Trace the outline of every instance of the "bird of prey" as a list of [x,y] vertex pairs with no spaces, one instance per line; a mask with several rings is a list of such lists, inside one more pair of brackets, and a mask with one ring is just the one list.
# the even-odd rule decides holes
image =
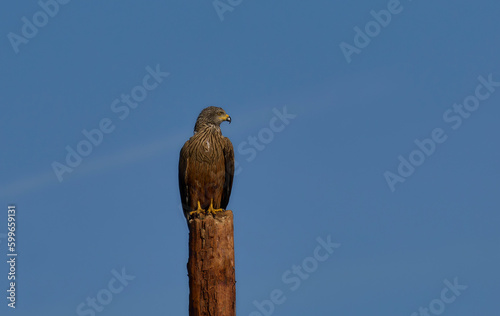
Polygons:
[[213,214],[226,209],[231,192],[234,172],[234,151],[231,141],[222,135],[220,125],[224,121],[231,122],[231,117],[220,107],[211,106],[202,110],[197,119],[194,129],[194,135],[185,143],[180,152],[179,165],[179,187],[184,215],[188,221],[194,213]]

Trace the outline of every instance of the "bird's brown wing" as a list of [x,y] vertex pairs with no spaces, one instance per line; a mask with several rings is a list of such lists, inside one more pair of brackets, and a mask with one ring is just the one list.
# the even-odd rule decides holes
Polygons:
[[233,146],[230,140],[226,137],[224,137],[223,142],[223,150],[225,165],[225,181],[223,186],[223,190],[221,200],[221,208],[226,209],[228,204],[231,192],[233,182],[234,170],[234,151]]
[[189,139],[182,148],[180,152],[178,172],[179,189],[182,205],[184,211],[184,215],[187,217],[189,210],[188,190],[186,181],[186,177],[188,162],[188,147]]

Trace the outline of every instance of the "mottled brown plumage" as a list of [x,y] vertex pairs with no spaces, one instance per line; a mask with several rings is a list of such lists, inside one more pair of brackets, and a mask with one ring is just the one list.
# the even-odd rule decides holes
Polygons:
[[234,172],[234,151],[231,141],[222,135],[220,125],[223,121],[231,122],[231,118],[222,108],[211,106],[202,110],[197,119],[194,130],[194,135],[185,143],[180,152],[179,167],[179,186],[184,214],[189,221],[189,213],[202,209],[205,211],[226,209],[231,192]]

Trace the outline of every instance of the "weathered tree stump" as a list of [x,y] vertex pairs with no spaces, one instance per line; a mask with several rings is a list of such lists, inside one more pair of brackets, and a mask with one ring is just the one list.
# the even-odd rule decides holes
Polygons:
[[234,231],[233,226],[233,212],[229,211],[219,212],[214,215],[197,215],[188,221],[189,231],[189,258],[187,266],[189,279],[190,297],[189,316],[235,316],[235,304],[236,300],[235,281]]

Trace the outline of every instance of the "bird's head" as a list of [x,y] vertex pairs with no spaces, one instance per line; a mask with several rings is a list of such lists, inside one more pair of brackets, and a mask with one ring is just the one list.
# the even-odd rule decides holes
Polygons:
[[197,119],[195,126],[195,132],[197,132],[201,129],[207,127],[220,127],[221,122],[227,121],[231,124],[231,118],[222,108],[213,106],[209,106],[201,111]]

